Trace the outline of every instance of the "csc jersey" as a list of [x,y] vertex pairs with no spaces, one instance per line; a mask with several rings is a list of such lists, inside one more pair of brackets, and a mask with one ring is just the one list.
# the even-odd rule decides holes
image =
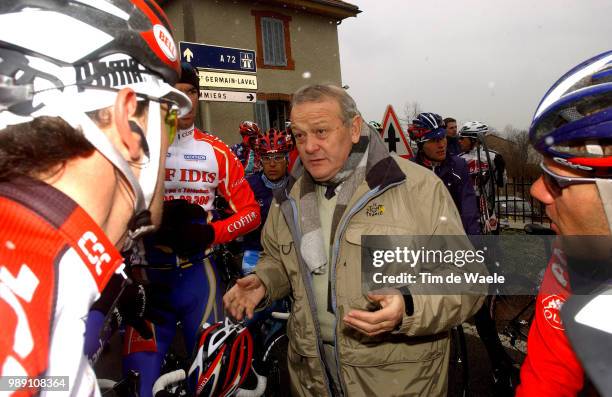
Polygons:
[[482,147],[479,149],[475,148],[468,152],[461,153],[459,157],[463,158],[467,164],[471,182],[473,186],[478,202],[480,217],[481,231],[485,234],[499,232],[499,223],[496,214],[496,193],[492,181],[498,187],[502,187],[506,182],[505,171],[502,156],[492,150],[488,150],[488,155]]
[[[68,376],[68,392],[48,391],[51,396],[84,396],[99,395],[96,378],[83,352],[85,325],[90,306],[97,299],[113,274],[123,268],[123,258],[90,216],[65,194],[44,183],[27,179],[0,184],[0,286],[0,375],[39,377],[48,376]],[[27,396],[37,394],[38,390],[28,389],[7,394],[13,396]]]
[[173,143],[169,148],[166,161],[165,190],[165,200],[184,199],[191,203],[197,204],[207,211],[214,209],[214,200],[217,193],[224,197],[233,213],[230,217],[212,223],[215,233],[215,244],[228,242],[257,228],[260,223],[260,209],[251,189],[244,176],[244,170],[240,162],[230,150],[219,138],[194,128],[187,130],[179,131]]
[[572,348],[566,335],[560,313],[561,308],[571,293],[566,262],[564,255],[558,248],[554,248],[552,257],[547,268],[537,297],[534,317],[528,336],[528,353],[521,369],[521,382],[517,390],[516,396],[520,397],[537,396],[553,396],[557,397],[570,396],[575,396],[582,390],[584,383],[584,372]]
[[[468,152],[461,153],[459,156],[463,158],[467,162],[470,176],[477,195],[480,195],[479,184],[485,189],[487,194],[489,194],[488,182],[491,175],[489,163],[484,149],[481,147],[479,151],[475,148]],[[496,165],[496,157],[501,155],[492,150],[488,150],[489,156],[488,156],[491,162],[492,171],[496,180],[496,184],[500,187],[497,176],[497,172],[502,172],[502,177],[505,184],[505,170],[497,170]],[[480,172],[484,176],[484,180],[479,181]]]

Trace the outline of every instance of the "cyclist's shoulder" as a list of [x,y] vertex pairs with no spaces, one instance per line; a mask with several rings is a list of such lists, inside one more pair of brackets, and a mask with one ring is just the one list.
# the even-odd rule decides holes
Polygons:
[[195,128],[194,134],[194,138],[199,141],[204,141],[209,143],[215,147],[221,148],[221,149],[226,151],[230,151],[229,146],[223,142],[220,138],[211,132]]
[[448,164],[452,166],[453,168],[458,170],[467,169],[468,165],[466,159],[458,155],[449,155],[448,158]]

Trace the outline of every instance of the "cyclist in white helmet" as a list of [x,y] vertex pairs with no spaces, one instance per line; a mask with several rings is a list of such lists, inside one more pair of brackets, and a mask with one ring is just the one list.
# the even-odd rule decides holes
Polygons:
[[[0,225],[0,375],[45,379],[50,376],[65,376],[53,384],[68,391],[64,395],[99,395],[96,379],[83,352],[85,325],[89,307],[109,284],[126,277],[119,249],[129,247],[138,236],[155,227],[161,217],[165,152],[175,133],[177,114],[186,114],[191,108],[190,99],[172,87],[178,79],[178,55],[168,19],[155,3],[125,0],[101,1],[40,1],[14,0],[0,5]],[[47,382],[28,383],[17,395],[47,395]]]
[[505,183],[505,162],[500,154],[486,147],[486,143],[483,137],[489,132],[489,128],[486,124],[476,121],[472,121],[464,124],[458,133],[460,151],[459,155],[465,159],[468,164],[470,174],[479,203],[479,208],[481,217],[480,221],[483,234],[499,234],[499,226],[497,218],[495,214],[495,193],[496,187],[502,187]]

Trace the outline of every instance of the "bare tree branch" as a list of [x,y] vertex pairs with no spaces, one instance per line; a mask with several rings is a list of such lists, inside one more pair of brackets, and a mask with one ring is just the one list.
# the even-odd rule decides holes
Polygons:
[[416,118],[419,114],[423,112],[420,103],[417,101],[413,101],[409,102],[406,102],[403,109],[404,120],[409,124],[413,122],[411,121]]

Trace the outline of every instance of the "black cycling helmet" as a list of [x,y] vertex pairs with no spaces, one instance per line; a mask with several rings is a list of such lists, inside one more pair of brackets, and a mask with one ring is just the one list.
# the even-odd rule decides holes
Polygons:
[[198,90],[198,95],[200,94],[199,79],[197,71],[192,65],[186,62],[181,62],[181,73],[180,78],[178,82],[183,83],[190,84]]

